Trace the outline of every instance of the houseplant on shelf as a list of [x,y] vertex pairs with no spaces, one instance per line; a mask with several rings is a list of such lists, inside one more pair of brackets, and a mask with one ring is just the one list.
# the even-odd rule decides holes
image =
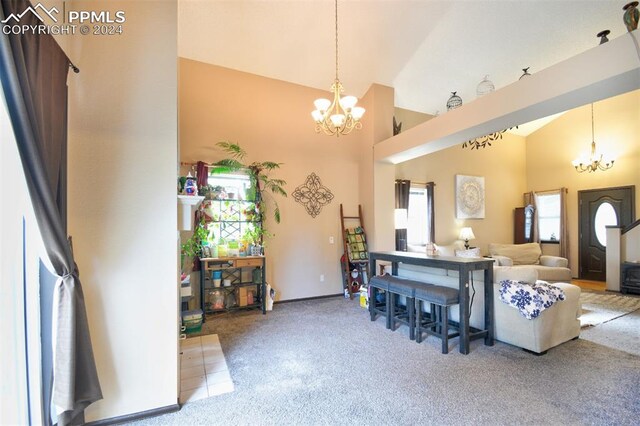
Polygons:
[[215,186],[207,184],[200,187],[199,190],[199,194],[205,196],[205,199],[210,200],[215,200],[220,198],[224,190],[221,186]]
[[[252,215],[255,222],[266,219],[267,203],[273,203],[273,217],[276,223],[280,223],[281,218],[280,211],[275,195],[287,197],[287,193],[284,188],[286,182],[281,179],[273,178],[269,175],[283,164],[269,161],[245,163],[246,151],[237,144],[225,141],[215,144],[220,148],[230,157],[215,162],[211,173],[218,174],[242,171],[248,174],[250,181],[250,186],[247,191],[246,199],[253,201],[256,210]],[[269,235],[263,225],[254,224],[255,234],[252,236],[255,244],[262,246],[265,237]]]
[[188,275],[193,269],[193,265],[196,258],[202,257],[202,249],[203,245],[207,240],[209,233],[203,220],[201,220],[195,225],[193,235],[183,244],[181,244],[181,263],[182,273],[187,274]]

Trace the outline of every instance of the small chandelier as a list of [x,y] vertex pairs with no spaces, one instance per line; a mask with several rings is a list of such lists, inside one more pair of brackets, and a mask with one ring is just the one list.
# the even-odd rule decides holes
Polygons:
[[596,153],[596,145],[594,135],[594,126],[593,103],[591,105],[592,136],[591,151],[589,159],[582,157],[578,158],[572,161],[572,164],[579,173],[586,172],[594,172],[598,170],[605,171],[613,167],[614,163],[613,159],[605,158],[603,154]]
[[356,96],[346,96],[341,98],[340,94],[344,92],[343,87],[338,78],[338,21],[337,0],[335,0],[335,43],[336,75],[335,80],[330,89],[334,96],[333,103],[328,99],[321,98],[314,101],[315,110],[311,113],[316,125],[316,133],[322,131],[326,134],[339,136],[349,134],[353,129],[362,129],[362,124],[360,121],[365,111],[362,107],[355,106],[358,100]]

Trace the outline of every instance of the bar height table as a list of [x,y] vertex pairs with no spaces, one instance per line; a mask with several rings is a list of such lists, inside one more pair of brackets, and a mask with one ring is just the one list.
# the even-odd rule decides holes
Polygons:
[[[469,341],[484,336],[484,344],[492,347],[494,343],[493,330],[493,259],[437,256],[430,256],[420,253],[396,251],[370,252],[370,271],[376,272],[376,260],[390,261],[392,265],[392,275],[397,275],[398,263],[402,263],[458,271],[459,275],[459,293],[460,297],[459,310],[459,324],[460,340],[459,351],[463,354],[468,354],[470,350]],[[469,275],[476,270],[484,270],[484,309],[485,329],[481,330],[470,327],[469,322],[470,301],[469,290]]]

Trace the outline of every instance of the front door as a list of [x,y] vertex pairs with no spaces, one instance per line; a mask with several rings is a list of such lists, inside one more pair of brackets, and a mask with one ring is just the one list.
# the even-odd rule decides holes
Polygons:
[[578,191],[579,211],[579,278],[589,280],[606,281],[606,225],[625,226],[633,222],[635,218],[634,186]]

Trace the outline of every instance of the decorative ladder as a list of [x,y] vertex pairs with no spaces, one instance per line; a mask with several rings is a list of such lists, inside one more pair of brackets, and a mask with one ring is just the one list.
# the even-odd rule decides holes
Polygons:
[[[354,292],[354,286],[360,283],[357,277],[361,277],[362,284],[367,284],[369,276],[369,254],[363,222],[362,207],[358,204],[358,216],[345,216],[342,203],[340,206],[340,214],[344,253],[342,257],[343,283],[346,286],[350,299],[353,299]],[[359,221],[356,227],[345,227],[345,221]],[[358,270],[358,276],[354,278],[351,274],[350,265],[352,265]]]

